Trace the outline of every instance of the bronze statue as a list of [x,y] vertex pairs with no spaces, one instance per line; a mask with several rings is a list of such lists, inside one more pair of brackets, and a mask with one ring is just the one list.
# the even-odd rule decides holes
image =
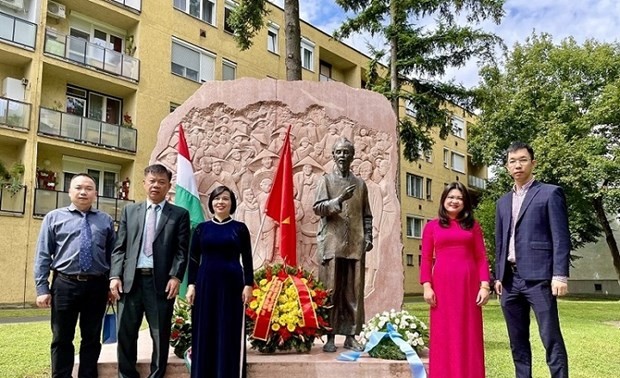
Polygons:
[[344,348],[361,351],[361,346],[354,337],[360,333],[364,319],[364,291],[365,253],[373,248],[372,239],[372,216],[369,203],[367,186],[363,180],[352,173],[350,168],[355,152],[353,144],[347,138],[338,138],[333,145],[331,154],[335,164],[332,173],[326,173],[319,179],[316,198],[313,208],[315,214],[321,217],[317,239],[320,268],[319,273],[320,278],[327,288],[332,290],[333,307],[330,311],[330,323],[333,329],[328,335],[327,342],[323,347],[324,352],[336,352],[335,334],[346,335]]

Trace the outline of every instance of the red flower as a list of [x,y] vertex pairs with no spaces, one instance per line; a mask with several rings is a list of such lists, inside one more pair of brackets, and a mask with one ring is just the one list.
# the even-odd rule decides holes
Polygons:
[[176,330],[173,330],[171,334],[171,338],[174,340],[177,340],[179,337],[180,331],[175,329]]
[[287,279],[288,277],[288,275],[285,269],[281,269],[277,274],[278,278],[283,281]]

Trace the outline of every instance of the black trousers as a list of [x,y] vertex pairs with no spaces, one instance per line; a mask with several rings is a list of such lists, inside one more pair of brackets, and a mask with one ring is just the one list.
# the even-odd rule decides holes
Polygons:
[[509,268],[503,281],[503,292],[501,298],[501,306],[506,321],[515,370],[515,377],[520,378],[532,378],[532,356],[530,340],[530,311],[533,310],[538,326],[540,337],[546,352],[546,359],[552,378],[568,378],[568,359],[566,349],[561,331],[556,297],[552,295],[550,280],[528,281],[521,278],[518,272],[512,272]]
[[119,378],[140,378],[136,369],[137,355],[137,345],[140,327],[144,316],[146,316],[153,344],[149,378],[164,378],[167,366],[174,300],[168,300],[165,296],[157,295],[152,275],[141,275],[137,271],[131,292],[122,294],[119,304],[118,345],[117,351],[118,356]]
[[78,317],[81,336],[80,349],[79,353],[80,359],[78,377],[89,378],[98,377],[97,364],[101,349],[101,338],[102,322],[106,307],[109,284],[107,277],[103,275],[99,278],[83,281],[76,281],[58,276],[54,277],[51,287],[52,302],[51,307],[51,325],[52,331],[51,358],[52,378],[59,378],[72,377],[75,353],[73,343]]

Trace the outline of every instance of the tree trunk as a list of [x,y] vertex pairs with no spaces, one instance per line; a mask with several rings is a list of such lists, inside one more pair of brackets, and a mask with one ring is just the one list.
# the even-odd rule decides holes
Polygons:
[[300,44],[301,40],[299,13],[299,0],[285,0],[284,4],[285,22],[286,54],[285,62],[286,70],[286,78],[288,81],[301,80],[302,76]]
[[595,209],[599,222],[602,226],[609,249],[612,256],[613,263],[617,276],[619,285],[620,283],[620,254],[617,243],[614,236],[613,231],[610,226],[608,219],[603,206],[603,201],[601,197],[597,197],[593,199],[593,205]]

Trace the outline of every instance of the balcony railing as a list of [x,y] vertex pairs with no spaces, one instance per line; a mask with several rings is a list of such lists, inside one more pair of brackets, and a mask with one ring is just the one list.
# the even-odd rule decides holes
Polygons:
[[35,50],[37,29],[37,25],[28,21],[24,20],[2,12],[0,12],[0,39],[21,45]]
[[469,175],[468,178],[468,185],[471,187],[480,189],[485,190],[486,188],[486,180],[477,176]]
[[108,123],[46,108],[41,107],[38,132],[41,134],[55,136],[80,142],[85,142],[94,144],[99,146],[115,148],[136,153],[137,133],[136,129]]
[[25,206],[27,187],[25,186],[16,192],[12,192],[6,187],[2,187],[0,191],[0,213],[5,212],[3,213],[24,214],[25,212]]
[[27,103],[22,102],[3,97],[0,97],[0,125],[4,125],[25,130],[29,130],[30,121],[29,120],[31,105]]
[[108,0],[110,1],[119,4],[123,5],[126,7],[130,8],[139,12],[141,11],[141,0]]
[[139,60],[135,58],[107,48],[89,42],[82,38],[63,35],[47,28],[45,38],[44,52],[56,56],[68,59],[70,61],[100,70],[135,81],[139,81]]
[[[69,206],[71,202],[68,195],[68,192],[42,189],[35,189],[33,216],[43,216],[54,209]],[[107,213],[113,218],[115,222],[119,222],[124,206],[135,202],[132,200],[124,200],[110,197],[98,196],[96,201],[93,206],[101,211]]]

